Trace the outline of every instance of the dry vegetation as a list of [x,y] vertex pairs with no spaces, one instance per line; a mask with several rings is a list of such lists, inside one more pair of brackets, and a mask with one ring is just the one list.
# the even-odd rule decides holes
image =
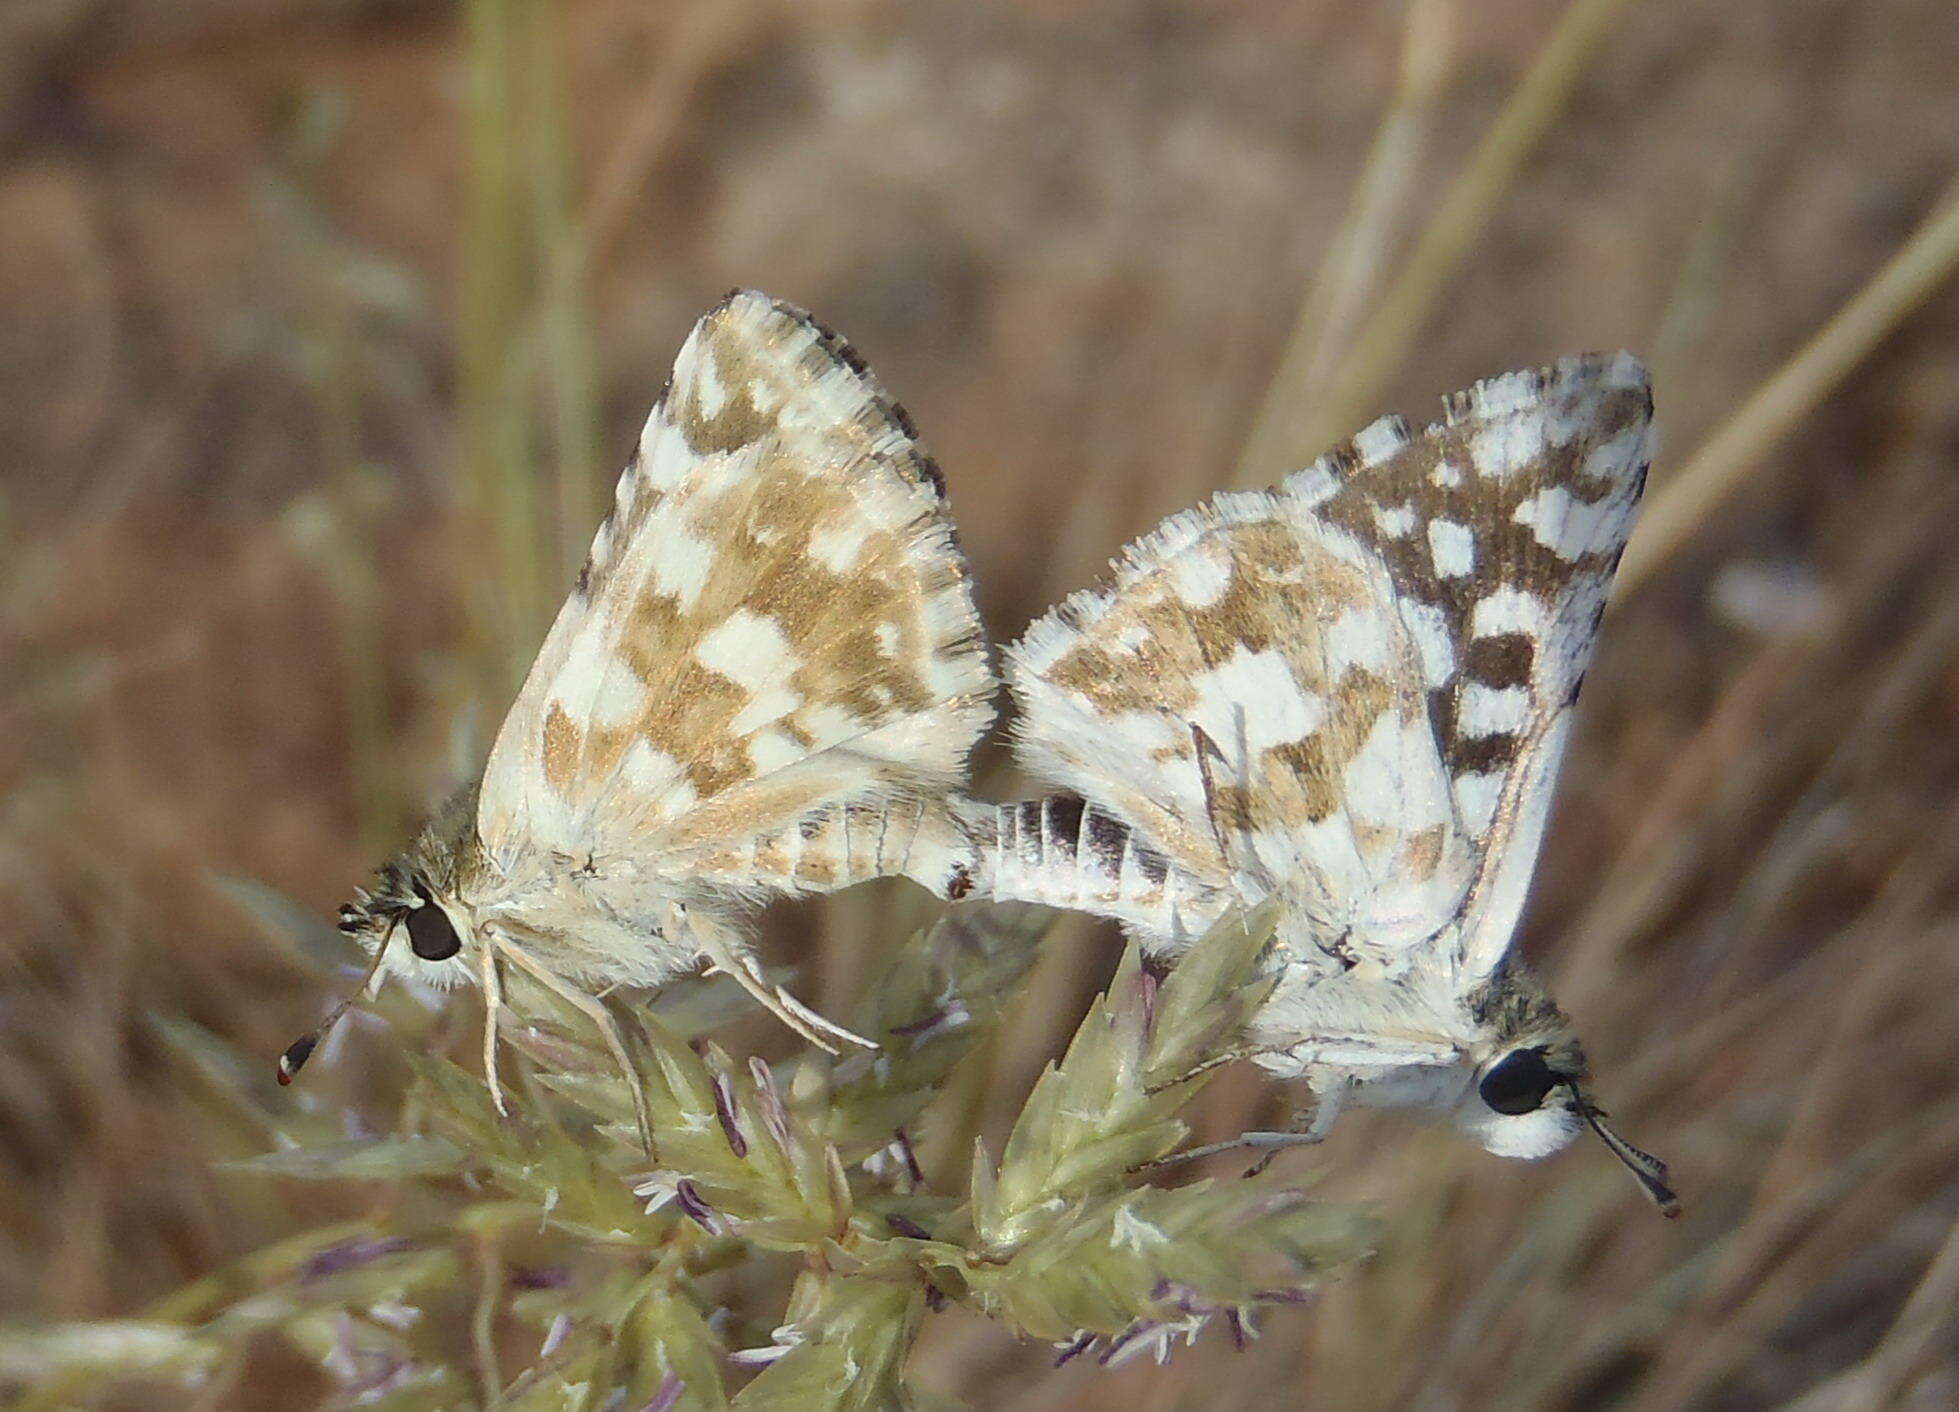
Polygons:
[[[268,1062],[336,985],[319,919],[469,764],[556,600],[566,558],[691,318],[735,282],[794,298],[850,334],[914,413],[945,467],[991,623],[1003,639],[1145,525],[1221,483],[1266,481],[1380,410],[1414,411],[1475,377],[1582,348],[1630,346],[1650,356],[1667,451],[1589,691],[1525,938],[1577,1018],[1625,1129],[1673,1161],[1687,1215],[1663,1225],[1596,1149],[1524,1168],[1394,1118],[1349,1118],[1328,1145],[1280,1166],[1384,1217],[1380,1254],[1240,1352],[1217,1330],[1167,1367],[1069,1365],[956,1309],[924,1318],[915,1380],[984,1408],[1947,1407],[1959,1401],[1959,1023],[1959,555],[1959,294],[1942,282],[1959,252],[1959,36],[1946,1],[1408,0],[1405,5],[630,2],[32,1],[0,11],[0,1305],[13,1327],[181,1309],[264,1276],[247,1255],[331,1222],[406,1219],[393,1183],[307,1183],[213,1166],[264,1151]],[[1000,1142],[1030,1084],[1116,965],[1109,936],[1060,928],[1000,1036],[948,1082],[960,1129]],[[921,914],[897,889],[784,914],[779,941],[807,993],[842,1014]],[[294,1110],[357,1134],[393,1123],[409,1046],[469,1054],[473,1015],[365,1025]],[[464,1271],[478,1362],[530,1360],[538,1301],[492,1231]],[[314,1367],[264,1352],[210,1406],[342,1405]],[[1232,1073],[1195,1110],[1204,1137],[1283,1117],[1284,1095]],[[732,1274],[744,1308],[780,1308],[786,1268]],[[728,1049],[782,1055],[781,1036],[749,1023],[716,1032]],[[932,1179],[958,1181],[969,1149],[948,1138],[922,1153]]]

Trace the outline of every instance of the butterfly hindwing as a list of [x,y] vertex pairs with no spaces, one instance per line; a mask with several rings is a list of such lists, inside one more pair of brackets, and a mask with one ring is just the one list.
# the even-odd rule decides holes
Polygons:
[[1235,881],[1241,896],[1285,889],[1331,940],[1351,933],[1384,948],[1430,932],[1452,912],[1467,883],[1466,857],[1454,850],[1448,786],[1429,731],[1421,662],[1414,640],[1393,611],[1393,590],[1378,557],[1285,495],[1224,495],[1169,521],[1128,549],[1109,588],[1078,595],[1035,625],[1009,655],[1010,677],[1022,708],[1021,754],[1036,771],[1107,805],[1192,878],[1217,889]]

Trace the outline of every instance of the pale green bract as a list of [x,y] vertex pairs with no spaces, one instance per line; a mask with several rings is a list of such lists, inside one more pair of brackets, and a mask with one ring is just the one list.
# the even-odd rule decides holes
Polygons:
[[1131,947],[1058,1061],[1038,1078],[994,1161],[973,1132],[966,1058],[983,1055],[1011,1014],[1048,922],[1032,909],[997,909],[916,932],[870,979],[851,1021],[880,1041],[878,1053],[839,1060],[809,1050],[777,1065],[737,1059],[702,1033],[728,1018],[723,988],[684,982],[647,1007],[614,1002],[657,1140],[654,1155],[643,1151],[628,1081],[591,1025],[543,989],[515,984],[509,1118],[498,1115],[478,1075],[425,1051],[434,1015],[405,992],[383,996],[376,1008],[396,1031],[359,1046],[363,1061],[410,1071],[392,1132],[360,1134],[310,1090],[275,1090],[258,1066],[189,1022],[158,1023],[158,1034],[247,1137],[232,1180],[352,1184],[369,1216],[286,1240],[174,1294],[131,1320],[18,1331],[0,1341],[0,1377],[24,1389],[22,1409],[70,1407],[133,1388],[220,1392],[270,1340],[319,1370],[324,1388],[366,1407],[873,1409],[949,1405],[909,1386],[906,1356],[935,1311],[955,1302],[1076,1358],[1162,1357],[1199,1333],[1242,1338],[1260,1306],[1300,1301],[1322,1276],[1365,1251],[1366,1223],[1269,1178],[1152,1186],[1135,1170],[1177,1149],[1188,1133],[1178,1113],[1206,1081],[1189,1071],[1226,1049],[1267,988],[1258,962],[1272,931],[1269,910],[1224,920],[1160,981]]

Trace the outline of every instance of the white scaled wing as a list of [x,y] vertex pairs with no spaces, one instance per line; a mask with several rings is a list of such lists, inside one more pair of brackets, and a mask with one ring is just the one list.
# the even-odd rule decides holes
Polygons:
[[1327,955],[1399,965],[1438,942],[1465,985],[1492,971],[1507,949],[1542,835],[1556,759],[1647,464],[1650,397],[1638,362],[1620,354],[1497,379],[1445,401],[1445,420],[1419,434],[1387,418],[1270,494],[1228,495],[1172,519],[1128,549],[1108,587],[1077,595],[1036,624],[1008,654],[1022,757],[1032,769],[1099,803],[1196,883],[1249,898],[1284,890]]
[[[1340,947],[1393,953],[1432,933],[1455,913],[1469,883],[1470,861],[1455,832],[1448,784],[1429,724],[1423,663],[1416,642],[1394,611],[1394,589],[1378,556],[1283,494],[1227,495],[1172,519],[1129,548],[1109,588],[1077,595],[1035,625],[1009,654],[1010,678],[1021,707],[1018,744],[1029,767],[1102,804],[1222,907],[1233,893],[1247,902],[1281,890],[1331,955]],[[1185,913],[1179,930],[1190,936],[1213,918]]]
[[1631,354],[1569,358],[1547,369],[1510,373],[1444,399],[1444,420],[1415,436],[1399,418],[1383,419],[1285,484],[1287,495],[1368,545],[1388,568],[1397,612],[1422,651],[1429,683],[1430,716],[1451,786],[1458,828],[1478,860],[1451,957],[1465,988],[1493,973],[1511,945],[1548,820],[1555,774],[1616,569],[1633,523],[1652,453],[1652,397],[1645,369]]
[[653,410],[586,563],[497,738],[483,780],[477,826],[491,864],[508,873],[547,855],[665,870],[691,887],[747,893],[839,886],[852,880],[824,858],[800,855],[800,842],[846,820],[909,807],[914,817],[961,775],[969,749],[991,720],[992,671],[936,470],[916,443],[910,423],[845,344],[797,309],[740,291],[702,318],[680,351],[668,391]]

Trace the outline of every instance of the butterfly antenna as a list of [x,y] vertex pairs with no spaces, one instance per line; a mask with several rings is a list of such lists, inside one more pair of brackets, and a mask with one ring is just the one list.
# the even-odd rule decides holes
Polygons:
[[1636,1179],[1664,1216],[1670,1219],[1680,1215],[1681,1205],[1676,1194],[1667,1184],[1668,1168],[1662,1160],[1628,1142],[1606,1125],[1604,1112],[1596,1108],[1575,1084],[1571,1086],[1577,1109],[1590,1127]]
[[282,1086],[289,1085],[313,1053],[320,1042],[338,1022],[355,1001],[367,995],[378,977],[387,939],[384,935],[358,985],[335,1005],[318,1025],[297,1039],[284,1050],[277,1063],[277,1081]]

